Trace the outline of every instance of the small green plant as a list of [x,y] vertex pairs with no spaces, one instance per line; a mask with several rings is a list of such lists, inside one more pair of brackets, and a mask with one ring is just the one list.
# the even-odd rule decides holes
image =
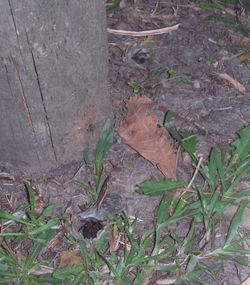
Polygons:
[[[18,213],[10,214],[0,210],[1,228],[0,239],[1,237],[0,252],[0,259],[1,263],[0,268],[0,284],[41,284],[45,282],[51,282],[53,278],[48,274],[41,276],[37,272],[44,266],[49,265],[49,261],[39,260],[38,256],[52,238],[54,237],[55,233],[54,227],[58,226],[60,218],[51,218],[50,216],[55,205],[50,205],[44,209],[40,215],[36,215],[35,200],[35,193],[32,187],[26,182],[26,187],[29,199],[29,204],[26,211],[24,213],[23,211],[24,217],[18,217]],[[29,248],[27,252],[22,252],[18,250],[14,251],[11,248],[10,243],[17,244],[30,244]]]
[[[236,0],[222,1],[214,0],[212,1],[200,1],[198,4],[199,7],[204,9],[218,11],[223,11],[223,13],[227,15],[226,16],[216,15],[210,15],[205,18],[201,21],[201,23],[212,22],[222,22],[226,24],[236,31],[242,33],[244,36],[249,37],[250,35],[250,29],[242,24],[240,15],[243,13],[248,14],[250,11],[250,5],[248,0]],[[227,6],[229,4],[233,4],[234,10],[232,9],[228,9]],[[235,12],[232,18],[232,13],[231,11]]]
[[[191,218],[190,229],[184,240],[179,240],[178,235],[171,235],[176,245],[181,243],[182,247],[177,247],[179,261],[175,260],[175,264],[185,264],[186,268],[183,272],[183,266],[179,267],[180,276],[176,276],[176,283],[185,281],[196,282],[203,284],[209,284],[198,277],[201,273],[212,273],[208,267],[201,267],[200,262],[207,258],[212,258],[220,260],[227,259],[246,265],[250,265],[248,259],[242,257],[240,254],[250,254],[250,250],[241,249],[239,246],[250,234],[237,238],[236,237],[237,232],[244,210],[247,206],[249,200],[244,200],[250,193],[250,187],[242,190],[237,190],[237,186],[240,181],[246,174],[250,172],[250,126],[247,126],[238,132],[239,138],[232,142],[232,150],[230,151],[212,149],[208,161],[204,162],[196,157],[195,153],[197,141],[196,137],[188,132],[180,132],[173,128],[168,130],[173,137],[178,141],[180,145],[191,157],[196,168],[194,175],[190,183],[184,183],[180,181],[174,181],[167,179],[160,181],[153,179],[143,182],[139,188],[139,193],[150,195],[156,195],[163,194],[163,198],[158,210],[164,208],[165,217],[162,221],[157,223],[156,236],[160,235],[160,231],[168,226],[173,222],[186,218]],[[235,214],[231,222],[225,241],[219,245],[215,243],[215,235],[217,222],[223,214],[226,208],[231,205],[237,205],[238,209]],[[201,250],[192,249],[192,242],[194,242],[194,230],[196,225],[202,223],[204,228],[204,233],[201,239],[196,241]],[[179,188],[182,188],[182,192],[177,198],[173,199],[168,194]],[[207,250],[203,249],[206,245],[209,249]],[[239,203],[237,198],[241,198]]]
[[89,155],[89,150],[87,149],[86,148],[83,152],[83,162],[89,169],[91,173],[92,179],[92,181],[88,184],[81,182],[77,181],[78,185],[79,184],[92,195],[93,200],[96,201],[102,188],[103,183],[102,179],[103,169],[103,165],[104,159],[106,154],[113,144],[115,142],[114,131],[111,126],[111,121],[109,118],[104,124],[98,141],[94,152],[94,160],[92,161],[90,160]]
[[106,9],[108,12],[119,7],[121,0],[112,0],[114,1],[110,1],[110,3],[106,3]]
[[128,82],[129,88],[130,86],[133,92],[134,93],[138,93],[142,90],[142,86],[141,88],[136,82]]
[[[244,198],[250,195],[250,188],[238,189],[237,185],[250,170],[250,125],[238,131],[238,138],[231,143],[231,148],[218,150],[212,148],[208,160],[204,161],[196,155],[197,138],[191,133],[167,127],[174,114],[170,110],[165,116],[162,126],[166,127],[171,135],[190,156],[194,167],[194,174],[190,182],[176,181],[167,178],[160,181],[151,179],[140,184],[138,192],[147,195],[162,195],[155,217],[154,223],[142,232],[138,232],[137,228],[139,221],[135,218],[131,218],[125,213],[111,217],[113,229],[109,226],[100,238],[90,242],[83,240],[79,241],[68,233],[68,244],[71,249],[78,248],[83,263],[69,265],[55,269],[49,266],[51,260],[43,260],[41,254],[55,235],[55,229],[63,218],[51,218],[54,205],[49,205],[38,215],[36,209],[36,195],[31,185],[27,183],[28,203],[21,211],[11,214],[0,210],[1,227],[0,260],[0,284],[85,284],[90,285],[101,284],[107,280],[109,284],[130,285],[143,285],[154,278],[155,273],[167,275],[173,284],[194,283],[207,285],[214,284],[219,270],[221,261],[228,260],[244,265],[249,266],[250,262],[244,255],[250,255],[250,250],[242,247],[242,243],[250,237],[250,233],[239,235],[238,230],[244,211],[248,204],[248,200]],[[89,160],[87,151],[84,152],[83,161],[91,169],[93,177],[93,184],[89,185],[91,193],[97,196],[104,183],[102,179],[104,157],[114,141],[114,136],[109,119],[104,125],[95,150],[95,157],[93,161]],[[229,225],[225,238],[219,241],[215,238],[218,222],[225,210],[229,205],[236,205],[237,209]],[[185,221],[186,229],[185,233],[180,234],[176,223]],[[114,238],[114,232],[118,235],[116,248],[111,250],[111,237]],[[28,247],[28,251],[13,250],[13,245],[23,245]],[[209,259],[213,260],[212,266],[205,263]],[[178,188],[179,194],[174,193]],[[44,268],[45,272],[41,273]]]

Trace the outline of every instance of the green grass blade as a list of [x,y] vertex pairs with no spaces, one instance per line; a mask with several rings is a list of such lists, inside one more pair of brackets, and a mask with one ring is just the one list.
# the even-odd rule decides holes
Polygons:
[[114,9],[118,7],[119,7],[119,5],[121,1],[122,0],[113,0],[113,2],[109,3],[106,4],[106,10],[109,11]]
[[167,214],[169,210],[171,204],[172,198],[166,195],[163,195],[162,199],[159,206],[157,210],[156,221],[157,224],[159,224],[163,222],[166,217]]
[[211,213],[218,210],[219,209],[218,205],[220,202],[219,198],[220,194],[220,193],[219,189],[216,189],[212,195],[209,202],[208,203],[208,208]]
[[96,175],[99,176],[100,176],[102,169],[102,167],[103,159],[106,153],[111,147],[114,144],[115,140],[114,135],[114,131],[111,127],[111,120],[109,119],[107,119],[103,126],[100,137],[97,143],[95,151],[95,159]]
[[172,119],[174,114],[174,112],[170,110],[166,112],[164,116],[163,122],[163,126],[166,127],[167,127],[167,126]]
[[194,270],[198,263],[198,258],[196,256],[192,255],[189,260],[187,266],[186,271],[187,273],[192,272],[194,272]]
[[181,146],[190,156],[194,161],[197,161],[197,159],[195,156],[196,146],[198,142],[197,137],[191,133],[187,131],[180,132],[175,128],[169,128],[168,130],[171,136],[179,142]]
[[173,181],[170,179],[166,178],[158,182],[156,179],[152,179],[145,181],[139,185],[139,190],[137,191],[141,194],[150,195],[148,196],[159,195],[163,194],[167,191],[170,191],[178,188],[183,187],[187,184],[186,183],[179,181]]
[[58,223],[58,218],[54,218],[50,220],[46,223],[47,224],[41,226],[38,228],[34,230],[29,232],[29,235],[35,235],[43,232],[46,231],[52,227],[57,225]]
[[33,224],[34,222],[35,226],[37,223],[35,211],[35,193],[32,187],[27,183],[25,183],[25,186],[27,190],[28,194],[30,209],[27,214],[30,218]]
[[235,148],[233,152],[232,153],[232,159],[230,163],[236,163],[236,162],[245,160],[250,152],[250,125],[249,125],[237,132],[239,139],[235,140],[231,145]]
[[33,225],[29,222],[28,222],[24,219],[19,218],[13,215],[7,213],[1,210],[0,211],[0,218],[7,219],[5,220],[10,220],[26,225],[31,226]]
[[89,157],[89,149],[87,148],[86,147],[83,151],[83,155],[82,159],[85,164],[85,165],[90,166],[91,165],[91,161]]
[[250,195],[250,188],[246,188],[246,189],[241,190],[233,194],[231,197],[238,198],[246,197]]
[[62,268],[59,268],[54,271],[52,276],[60,280],[64,280],[64,281],[72,277],[73,276],[80,274],[83,270],[83,266],[81,265],[69,265],[71,266],[66,266]]
[[119,275],[113,265],[109,261],[103,254],[96,250],[97,254],[101,257],[108,267],[111,272],[113,273],[116,278],[119,278]]
[[23,237],[27,236],[27,234],[21,233],[0,233],[0,237]]
[[241,171],[234,180],[231,184],[226,192],[227,193],[224,193],[225,196],[229,196],[233,194],[231,193],[233,193],[235,188],[240,181],[244,175],[250,171],[250,166],[248,167],[244,167],[246,168],[241,169]]
[[86,269],[86,271],[89,271],[90,265],[91,264],[90,255],[88,253],[87,247],[85,241],[81,241],[80,244],[80,249],[82,258],[83,258]]
[[215,258],[220,259],[229,260],[239,263],[241,265],[250,266],[250,261],[246,258],[239,257],[235,257],[230,254],[231,255],[225,254],[221,254],[219,255]]
[[40,222],[44,220],[44,218],[45,218],[51,215],[53,210],[56,206],[55,204],[52,204],[50,205],[44,209],[41,215],[37,220]]
[[12,284],[18,284],[16,283],[17,279],[15,278],[1,278],[0,280],[0,284],[9,284],[7,285]]
[[225,175],[224,162],[222,157],[222,153],[218,151],[216,151],[214,159],[215,159],[215,161],[218,172],[222,187],[223,194],[224,192],[225,194],[226,188],[225,179]]
[[182,244],[183,252],[187,252],[189,248],[192,243],[193,241],[194,243],[193,237],[195,228],[195,224],[196,223],[192,222],[191,226],[187,235],[184,240]]
[[25,261],[24,266],[27,270],[31,266],[34,260],[46,244],[52,239],[54,235],[54,231],[52,230],[46,230],[48,231],[43,231],[43,233],[37,237],[45,242],[36,242],[38,241],[33,242],[33,245],[31,249],[29,250],[28,255]]
[[222,251],[225,251],[223,252],[232,253],[238,253],[250,255],[250,250],[248,249],[236,249],[232,247],[228,247]]
[[209,157],[209,161],[207,165],[208,169],[208,177],[207,181],[210,187],[210,190],[213,191],[214,191],[216,180],[216,170],[217,170],[215,157],[216,155],[216,150],[214,149],[212,149]]
[[247,200],[242,200],[240,203],[239,207],[234,216],[232,219],[228,232],[226,240],[224,244],[223,248],[227,248],[230,244],[232,241],[237,231],[241,221],[242,217],[244,213],[244,211],[249,201]]

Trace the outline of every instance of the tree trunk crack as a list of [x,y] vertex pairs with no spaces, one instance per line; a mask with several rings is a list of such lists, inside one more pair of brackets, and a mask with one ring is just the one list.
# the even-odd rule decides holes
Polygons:
[[58,162],[56,151],[54,145],[51,129],[49,119],[45,102],[41,86],[40,81],[39,75],[38,73],[37,66],[34,55],[32,50],[31,49],[31,53],[33,64],[34,69],[36,76],[37,82],[40,95],[42,103],[45,116],[46,123],[49,135],[50,141],[54,156],[56,162]]
[[8,0],[9,8],[10,8],[10,12],[14,28],[17,39],[18,44],[19,48],[19,51],[22,58],[23,59],[22,51],[20,43],[18,31],[15,19],[13,10],[12,5],[10,0]]

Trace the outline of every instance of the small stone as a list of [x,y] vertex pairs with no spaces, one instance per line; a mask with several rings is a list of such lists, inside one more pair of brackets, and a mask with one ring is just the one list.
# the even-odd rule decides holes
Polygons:
[[200,89],[201,88],[201,84],[199,80],[194,80],[193,83],[193,87],[196,89]]

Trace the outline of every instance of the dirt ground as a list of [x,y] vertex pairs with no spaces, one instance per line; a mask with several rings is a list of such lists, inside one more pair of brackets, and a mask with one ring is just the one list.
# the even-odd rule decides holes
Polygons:
[[[158,117],[161,123],[167,110],[171,110],[175,113],[171,124],[181,130],[188,130],[193,132],[197,135],[199,142],[197,154],[207,157],[211,147],[229,144],[235,136],[235,132],[244,126],[250,123],[250,64],[240,64],[239,54],[250,55],[250,41],[242,35],[233,31],[225,23],[217,22],[201,23],[202,19],[213,14],[232,17],[225,12],[201,9],[196,5],[195,1],[182,0],[164,1],[144,0],[146,1],[122,1],[121,7],[111,11],[107,15],[108,27],[117,30],[138,31],[151,30],[180,24],[179,28],[172,32],[145,38],[108,34],[109,52],[109,81],[115,118],[115,124],[116,130],[126,111],[124,105],[124,99],[133,96],[146,95],[153,100],[152,110]],[[109,195],[105,202],[108,209],[112,212],[118,212],[122,209],[142,220],[141,229],[153,223],[155,210],[160,198],[143,196],[136,193],[137,185],[152,177],[163,178],[162,173],[132,149],[123,143],[122,139],[117,135],[117,142],[112,148],[105,163],[105,172],[109,173],[110,169],[114,166],[109,184]],[[76,161],[50,173],[49,177],[42,178],[35,182],[37,192],[43,199],[45,204],[54,203],[58,205],[57,213],[69,215],[79,212],[79,205],[84,204],[88,198],[83,190],[74,180],[89,182],[89,172]],[[0,180],[1,193],[0,198],[1,208],[7,210],[14,210],[24,192],[22,181],[9,176],[8,180]],[[230,262],[225,262],[218,279],[210,284],[219,285],[239,285],[250,273],[250,269]],[[190,165],[182,163],[186,156],[181,153],[178,171],[178,179],[186,181],[190,180],[193,170]],[[226,73],[246,87],[246,92],[241,92],[235,88],[227,81],[219,76],[218,73]],[[228,222],[226,219],[221,226],[221,238],[225,237]],[[128,82],[135,82],[140,90],[136,95],[130,86]],[[80,226],[77,219],[73,219],[76,235],[80,235],[77,230]],[[176,225],[184,236],[188,229],[183,225]],[[64,244],[55,249],[55,253],[61,252]],[[243,20],[249,26],[249,17],[243,16]],[[233,7],[229,7],[233,12]]]

